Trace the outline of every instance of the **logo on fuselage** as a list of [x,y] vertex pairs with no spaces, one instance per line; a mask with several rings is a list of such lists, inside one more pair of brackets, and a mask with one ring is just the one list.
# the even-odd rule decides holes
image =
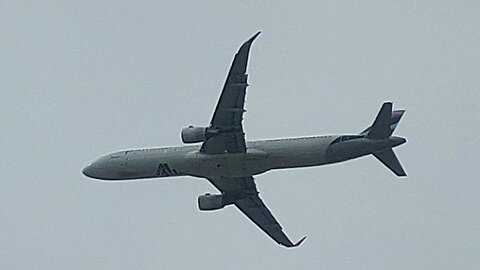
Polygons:
[[158,166],[157,170],[156,172],[158,176],[163,177],[170,176],[174,176],[178,174],[178,173],[175,169],[171,169],[167,163],[160,163]]

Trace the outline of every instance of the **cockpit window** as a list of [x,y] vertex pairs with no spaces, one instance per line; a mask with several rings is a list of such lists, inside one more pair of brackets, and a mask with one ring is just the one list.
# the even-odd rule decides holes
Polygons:
[[345,136],[341,136],[334,140],[331,144],[334,144],[340,142],[348,141],[357,139],[364,138],[364,136],[362,135],[347,135]]

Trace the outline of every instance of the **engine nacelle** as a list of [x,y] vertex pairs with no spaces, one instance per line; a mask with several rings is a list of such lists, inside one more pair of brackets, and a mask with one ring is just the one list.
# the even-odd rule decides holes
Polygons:
[[208,139],[207,134],[207,128],[205,127],[198,127],[190,126],[181,130],[181,136],[183,143],[194,143],[203,142],[207,140]]
[[212,195],[207,193],[207,194],[199,196],[198,199],[198,205],[200,210],[204,211],[208,211],[217,210],[222,208],[226,205],[225,200],[223,195]]

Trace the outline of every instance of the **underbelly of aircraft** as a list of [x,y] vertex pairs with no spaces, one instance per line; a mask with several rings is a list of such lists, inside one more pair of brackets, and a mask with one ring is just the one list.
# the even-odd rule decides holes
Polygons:
[[203,154],[198,151],[195,155],[195,159],[193,167],[187,170],[185,173],[204,177],[243,177],[255,175],[262,173],[270,169],[267,163],[267,158],[268,154],[262,151],[253,149],[249,149],[247,153],[210,155]]
[[183,168],[182,172],[186,174],[203,177],[246,177],[260,174],[272,169],[290,168],[308,166],[314,166],[324,163],[322,153],[306,151],[300,153],[284,152],[277,151],[269,153],[256,149],[248,149],[246,153],[212,155],[208,155],[197,152],[188,155],[194,159],[193,166]]

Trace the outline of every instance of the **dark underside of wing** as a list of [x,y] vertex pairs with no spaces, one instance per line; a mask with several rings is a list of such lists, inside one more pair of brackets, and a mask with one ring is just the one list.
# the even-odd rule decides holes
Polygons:
[[266,206],[259,197],[253,177],[235,178],[227,178],[223,177],[218,179],[208,179],[212,184],[226,196],[232,198],[233,204],[242,212],[254,223],[268,235],[279,244],[288,247],[294,247],[299,245],[304,239],[295,244],[290,241],[283,231],[280,225]]
[[244,133],[242,125],[246,89],[248,85],[246,72],[250,48],[253,41],[260,33],[259,32],[243,44],[235,56],[227,77],[225,83],[210,124],[210,128],[217,131],[219,134],[207,140],[202,146],[201,151],[207,154],[234,153],[242,153],[246,152]]

